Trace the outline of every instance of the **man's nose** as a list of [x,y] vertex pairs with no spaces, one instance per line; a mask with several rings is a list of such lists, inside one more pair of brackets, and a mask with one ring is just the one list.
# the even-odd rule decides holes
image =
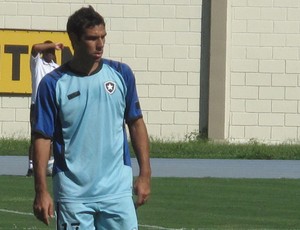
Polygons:
[[97,46],[99,47],[103,47],[104,45],[104,39],[103,38],[99,38],[97,41]]

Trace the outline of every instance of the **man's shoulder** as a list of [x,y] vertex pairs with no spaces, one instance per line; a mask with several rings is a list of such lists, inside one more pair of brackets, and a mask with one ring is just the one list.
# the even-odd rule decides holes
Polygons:
[[125,63],[119,61],[108,59],[103,59],[103,64],[109,65],[111,67],[117,70],[128,69],[130,69],[129,65]]
[[42,59],[42,57],[41,53],[37,53],[35,54],[30,54],[30,58],[33,59]]
[[37,64],[38,63],[42,63],[42,58],[40,54],[38,52],[35,56],[31,55],[30,56],[30,62],[33,63]]
[[60,65],[62,66],[59,66],[55,69],[45,75],[44,78],[48,79],[48,81],[58,81],[63,76],[67,73],[68,69],[69,68],[65,65]]
[[105,64],[112,68],[116,71],[120,73],[123,77],[128,76],[129,76],[133,75],[132,71],[129,65],[125,63],[118,61],[107,59],[101,59],[103,60],[103,64]]

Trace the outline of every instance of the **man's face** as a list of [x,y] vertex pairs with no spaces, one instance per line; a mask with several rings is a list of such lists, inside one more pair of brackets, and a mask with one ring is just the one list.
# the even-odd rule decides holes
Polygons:
[[53,49],[47,49],[49,50],[45,50],[43,53],[43,58],[46,62],[51,63],[49,62],[55,61],[55,50]]
[[103,54],[106,34],[105,26],[103,25],[96,25],[96,26],[85,29],[85,33],[81,36],[80,40],[75,41],[74,46],[75,55],[85,61],[94,62],[99,62],[101,59]]

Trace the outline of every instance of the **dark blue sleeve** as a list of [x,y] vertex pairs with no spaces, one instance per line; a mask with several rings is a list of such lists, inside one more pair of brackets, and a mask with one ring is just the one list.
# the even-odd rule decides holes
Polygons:
[[38,88],[36,101],[35,104],[35,120],[33,130],[34,133],[38,133],[44,136],[44,137],[52,139],[54,134],[55,124],[55,119],[57,116],[57,107],[55,89],[56,84],[57,80],[50,74],[47,74],[41,81]]

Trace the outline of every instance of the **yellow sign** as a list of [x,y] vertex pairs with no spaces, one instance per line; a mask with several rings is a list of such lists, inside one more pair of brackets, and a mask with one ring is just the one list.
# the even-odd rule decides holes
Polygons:
[[0,30],[0,93],[25,94],[31,94],[31,84],[30,61],[31,48],[33,44],[42,43],[47,40],[50,40],[54,42],[62,42],[65,48],[61,51],[56,51],[57,63],[60,65],[64,63],[72,57],[72,50],[71,43],[66,32],[42,31],[9,30]]

